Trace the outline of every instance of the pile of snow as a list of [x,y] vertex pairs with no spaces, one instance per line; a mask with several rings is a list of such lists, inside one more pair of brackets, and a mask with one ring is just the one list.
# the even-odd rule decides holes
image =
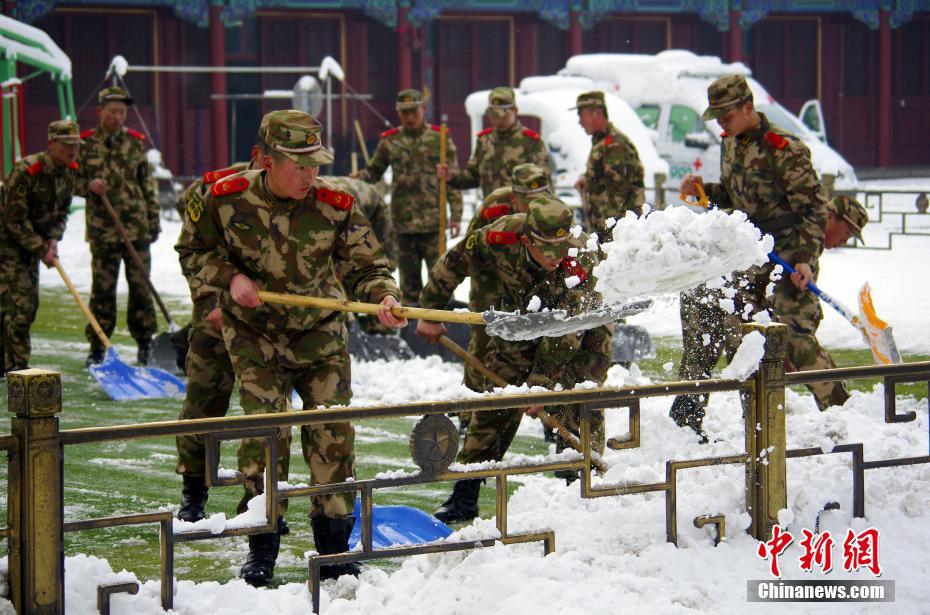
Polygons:
[[620,303],[637,297],[653,297],[692,288],[710,280],[766,262],[773,247],[773,238],[761,234],[742,212],[725,213],[717,209],[698,214],[685,207],[676,207],[638,217],[630,213],[612,228],[612,240],[601,245],[607,256],[593,269],[597,280],[596,288],[608,303]]
[[765,337],[758,331],[753,331],[742,338],[741,343],[729,365],[721,371],[721,377],[725,379],[733,379],[744,381],[757,371],[760,362],[764,356],[765,348]]

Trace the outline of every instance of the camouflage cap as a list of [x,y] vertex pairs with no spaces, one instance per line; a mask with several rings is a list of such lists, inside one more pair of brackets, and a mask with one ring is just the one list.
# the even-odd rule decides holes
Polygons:
[[560,260],[566,257],[568,251],[574,244],[570,230],[573,223],[573,216],[571,211],[565,203],[552,195],[544,194],[530,201],[525,221],[525,233],[539,250],[548,258]]
[[752,99],[752,92],[746,79],[742,75],[730,74],[715,80],[708,88],[708,108],[702,113],[702,119],[706,121],[720,118],[728,112],[732,106]]
[[312,116],[304,112],[292,109],[272,111],[263,118],[262,123],[268,128],[264,141],[270,148],[296,163],[303,166],[320,166],[333,163],[334,155],[324,147],[322,139],[322,124]]
[[80,131],[77,123],[71,120],[58,120],[50,123],[48,127],[48,140],[69,144],[81,144]]
[[838,219],[842,219],[848,224],[854,235],[858,240],[864,243],[861,232],[864,227],[868,222],[868,215],[865,207],[853,198],[845,195],[836,195],[828,204],[828,208]]
[[493,115],[497,117],[503,117],[508,112],[516,108],[515,103],[515,93],[512,88],[505,86],[499,86],[490,91],[488,99],[488,106],[485,112],[489,115]]
[[576,106],[568,109],[570,110],[581,109],[589,107],[598,107],[606,109],[605,96],[603,92],[599,91],[593,91],[580,94],[576,100]]
[[522,195],[531,195],[549,190],[550,179],[548,169],[542,167],[531,163],[524,163],[514,167],[512,173],[512,187],[513,191]]
[[133,100],[124,88],[116,86],[111,86],[100,91],[98,95],[98,103],[102,106],[110,102],[121,102],[127,105],[133,105]]
[[395,109],[398,111],[415,109],[423,105],[423,95],[419,90],[413,89],[404,89],[397,93]]

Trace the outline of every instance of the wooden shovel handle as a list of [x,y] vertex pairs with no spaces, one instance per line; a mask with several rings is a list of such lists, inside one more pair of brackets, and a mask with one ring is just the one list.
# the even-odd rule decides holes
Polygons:
[[[314,297],[273,292],[259,290],[258,295],[262,301],[271,303],[309,307],[338,311],[377,315],[380,309],[380,305],[353,301]],[[458,312],[401,306],[394,306],[391,311],[394,316],[404,318],[411,318],[442,322],[459,323],[475,325],[486,325],[482,313],[474,312]]]
[[106,349],[109,348],[111,343],[94,316],[62,267],[57,258],[55,258],[52,263],[65,283],[69,291],[77,303]]
[[[508,385],[506,381],[490,369],[475,356],[463,348],[454,341],[443,334],[439,339],[440,344],[458,356],[465,362],[473,367],[494,384],[500,387],[504,387]],[[582,444],[579,438],[571,432],[555,418],[543,410],[536,415],[546,426],[558,432],[563,439],[576,451],[583,452]],[[605,473],[609,468],[603,460],[592,455],[592,463],[600,473]]]

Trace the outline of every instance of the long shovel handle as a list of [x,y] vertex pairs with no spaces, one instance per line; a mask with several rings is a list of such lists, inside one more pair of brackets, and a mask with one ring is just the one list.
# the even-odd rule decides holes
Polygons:
[[57,258],[55,258],[52,263],[65,283],[69,291],[79,306],[84,315],[103,344],[105,348],[109,348],[111,343],[94,316],[62,267]]
[[[860,326],[858,317],[854,314],[845,306],[833,297],[819,288],[812,280],[806,287],[823,301],[833,308],[852,324],[858,328]],[[796,273],[794,267],[779,256],[775,252],[771,252],[768,256],[771,261],[782,266],[789,274]]]
[[358,119],[354,120],[354,125],[359,144],[363,157],[366,166],[370,165],[370,158],[361,125]]
[[[376,316],[380,310],[380,305],[353,301],[314,297],[258,290],[258,297],[265,302],[316,308],[347,312],[367,314]],[[401,306],[396,306],[391,309],[392,314],[397,317],[421,319],[433,321],[479,325],[486,325],[485,321],[481,313],[475,312],[458,312]]]
[[159,308],[164,316],[170,327],[173,327],[173,321],[167,309],[153,285],[150,278],[150,273],[130,240],[127,232],[123,226],[116,211],[113,207],[106,195],[100,195],[100,199],[112,220],[117,231],[136,266],[143,274],[145,283],[149,291],[154,298]]
[[[465,362],[473,367],[496,386],[503,387],[509,386],[507,382],[497,374],[491,370],[479,359],[443,334],[439,339],[440,344],[455,354]],[[558,432],[563,439],[576,451],[583,452],[581,440],[553,417],[543,410],[536,415],[546,426]],[[609,468],[603,460],[592,455],[592,463],[600,473],[605,473]]]

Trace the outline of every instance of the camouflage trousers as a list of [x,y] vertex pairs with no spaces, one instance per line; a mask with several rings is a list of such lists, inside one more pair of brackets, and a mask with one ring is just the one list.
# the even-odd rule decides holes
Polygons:
[[31,255],[25,257],[19,249],[2,246],[0,250],[0,342],[0,355],[2,371],[7,372],[27,368],[31,355],[30,328],[35,319],[39,304],[39,258]]
[[[287,412],[290,392],[296,390],[306,409],[349,404],[351,397],[351,375],[344,319],[325,323],[311,330],[288,330],[269,327],[268,332],[261,333],[234,320],[224,311],[223,333],[239,383],[241,405],[246,415]],[[354,477],[354,429],[349,422],[307,424],[301,426],[302,454],[310,471],[312,484],[328,484],[342,482]],[[238,450],[238,469],[246,478],[244,496],[238,507],[239,512],[244,511],[248,500],[264,491],[265,438],[244,438]],[[351,514],[354,504],[354,493],[312,497],[310,517],[343,518]],[[290,428],[277,429],[277,480],[286,480],[289,472]],[[288,504],[281,501],[278,513],[282,516]]]
[[434,233],[398,233],[396,237],[399,257],[398,264],[402,302],[407,305],[418,303],[420,293],[423,287],[422,274],[422,262],[426,261],[427,271],[431,270],[439,257],[438,248],[438,232]]
[[[127,322],[130,333],[137,342],[149,341],[155,335],[157,324],[154,303],[145,282],[147,272],[151,270],[151,260],[148,242],[133,242],[134,246],[147,270],[142,272],[136,265],[123,244],[91,244],[92,262],[92,286],[90,302],[90,308],[103,331],[108,337],[112,336],[116,324],[117,310],[116,296],[118,276],[121,262],[125,268],[125,275],[129,289],[129,297],[127,313]],[[93,349],[102,351],[103,346],[92,327],[88,324],[85,334]]]
[[[189,347],[186,359],[186,396],[179,420],[226,416],[235,381],[235,373],[221,333],[216,331],[203,317],[205,309],[195,305],[189,337]],[[176,471],[180,475],[201,476],[205,475],[205,435],[185,435],[176,437],[178,456]],[[280,454],[288,455],[289,451],[285,448]]]

